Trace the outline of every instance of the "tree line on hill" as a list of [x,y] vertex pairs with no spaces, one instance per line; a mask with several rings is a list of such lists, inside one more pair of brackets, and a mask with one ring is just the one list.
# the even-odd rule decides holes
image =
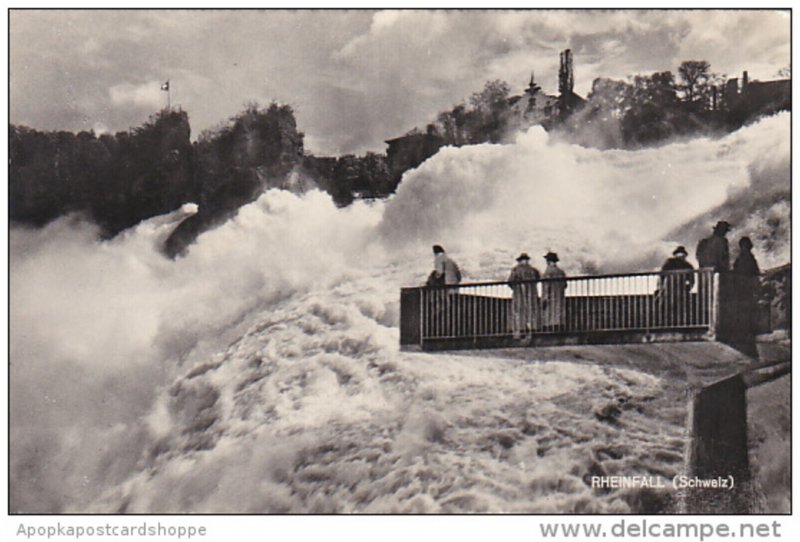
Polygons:
[[[97,136],[94,132],[39,131],[23,126],[9,126],[9,216],[12,222],[40,226],[66,213],[81,213],[100,226],[102,234],[109,238],[147,218],[169,212],[189,201],[199,204],[200,212],[184,221],[167,241],[166,252],[173,256],[179,254],[202,232],[228,219],[243,205],[254,200],[267,188],[280,188],[300,192],[316,187],[328,192],[339,206],[347,205],[357,198],[379,198],[394,192],[404,172],[417,166],[441,147],[503,142],[508,134],[526,126],[513,111],[509,84],[495,79],[464,102],[438,114],[423,132],[417,129],[403,137],[390,141],[388,154],[368,153],[361,156],[318,157],[306,152],[291,106],[273,103],[265,108],[251,102],[243,111],[217,127],[203,132],[193,144],[188,114],[180,110],[163,110],[132,130]],[[598,78],[584,104],[569,116],[559,115],[542,122],[546,129],[566,135],[572,141],[592,146],[629,148],[657,143],[678,135],[692,135],[736,128],[760,112],[743,109],[740,103],[725,103],[725,95],[714,95],[723,78],[710,73],[707,61],[691,61],[682,63],[677,81],[671,72],[661,72],[622,81]],[[393,150],[393,142],[409,143],[399,151]]]

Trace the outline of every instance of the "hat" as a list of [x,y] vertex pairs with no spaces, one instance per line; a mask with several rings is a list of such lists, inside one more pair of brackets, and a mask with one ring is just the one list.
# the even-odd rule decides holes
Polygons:
[[438,245],[433,245],[432,249],[434,253],[443,253],[445,252],[442,246],[437,244]]
[[731,229],[731,225],[726,221],[722,220],[723,221],[718,221],[714,227],[714,231],[720,231],[722,230],[726,232],[730,230]]
[[684,256],[688,256],[688,252],[684,246],[680,245],[674,250],[672,254],[676,256],[679,254],[683,254]]
[[559,260],[558,254],[551,251],[548,251],[548,253],[544,255],[545,260],[548,261],[558,262]]
[[523,251],[516,259],[516,261],[530,260],[530,258],[528,254],[524,252]]

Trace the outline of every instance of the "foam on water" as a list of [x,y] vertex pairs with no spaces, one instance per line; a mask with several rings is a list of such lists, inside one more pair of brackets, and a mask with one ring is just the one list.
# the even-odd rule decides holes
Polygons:
[[[11,510],[24,512],[93,511],[167,512],[366,511],[640,511],[634,495],[591,492],[582,479],[587,472],[674,471],[680,457],[682,420],[647,407],[662,385],[653,377],[633,371],[566,362],[528,363],[456,356],[403,354],[398,351],[398,287],[423,282],[431,265],[430,244],[440,242],[457,258],[467,279],[504,279],[518,251],[557,250],[568,273],[658,265],[674,242],[691,242],[664,237],[709,210],[739,201],[744,192],[779,186],[788,178],[788,115],[778,115],[718,140],[704,139],[640,151],[597,151],[554,142],[536,127],[510,145],[445,149],[406,176],[391,200],[337,209],[325,194],[269,191],[223,226],[201,236],[185,258],[169,262],[155,248],[171,219],[154,219],[109,242],[99,242],[93,227],[67,218],[39,230],[11,230]],[[787,223],[789,209],[780,201],[746,215],[738,229],[753,227],[758,259],[788,257],[788,239],[775,234],[774,216]],[[619,407],[619,421],[602,421],[594,413]],[[758,234],[770,228],[769,246]]]

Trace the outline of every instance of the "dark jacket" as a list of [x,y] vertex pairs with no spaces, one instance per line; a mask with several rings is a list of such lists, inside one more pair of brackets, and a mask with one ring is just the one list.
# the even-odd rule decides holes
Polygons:
[[711,267],[717,272],[728,272],[730,269],[730,263],[728,241],[724,236],[714,234],[710,237],[701,240],[698,244],[696,254],[700,268],[706,268]]
[[[679,285],[683,285],[687,291],[691,289],[694,284],[695,277],[693,272],[694,268],[689,262],[682,258],[676,257],[671,257],[666,260],[661,269],[661,288],[674,287]],[[680,274],[680,278],[673,277],[681,271],[687,272]]]
[[733,265],[733,272],[739,275],[750,276],[757,276],[760,274],[760,270],[756,260],[752,253],[753,252],[742,250]]

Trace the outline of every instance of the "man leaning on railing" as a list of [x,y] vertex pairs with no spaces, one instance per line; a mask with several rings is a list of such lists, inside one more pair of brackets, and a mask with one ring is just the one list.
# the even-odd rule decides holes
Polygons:
[[695,280],[693,265],[686,260],[688,253],[684,246],[678,246],[673,252],[673,256],[667,259],[662,266],[656,298],[662,323],[666,325],[689,325],[691,291]]

